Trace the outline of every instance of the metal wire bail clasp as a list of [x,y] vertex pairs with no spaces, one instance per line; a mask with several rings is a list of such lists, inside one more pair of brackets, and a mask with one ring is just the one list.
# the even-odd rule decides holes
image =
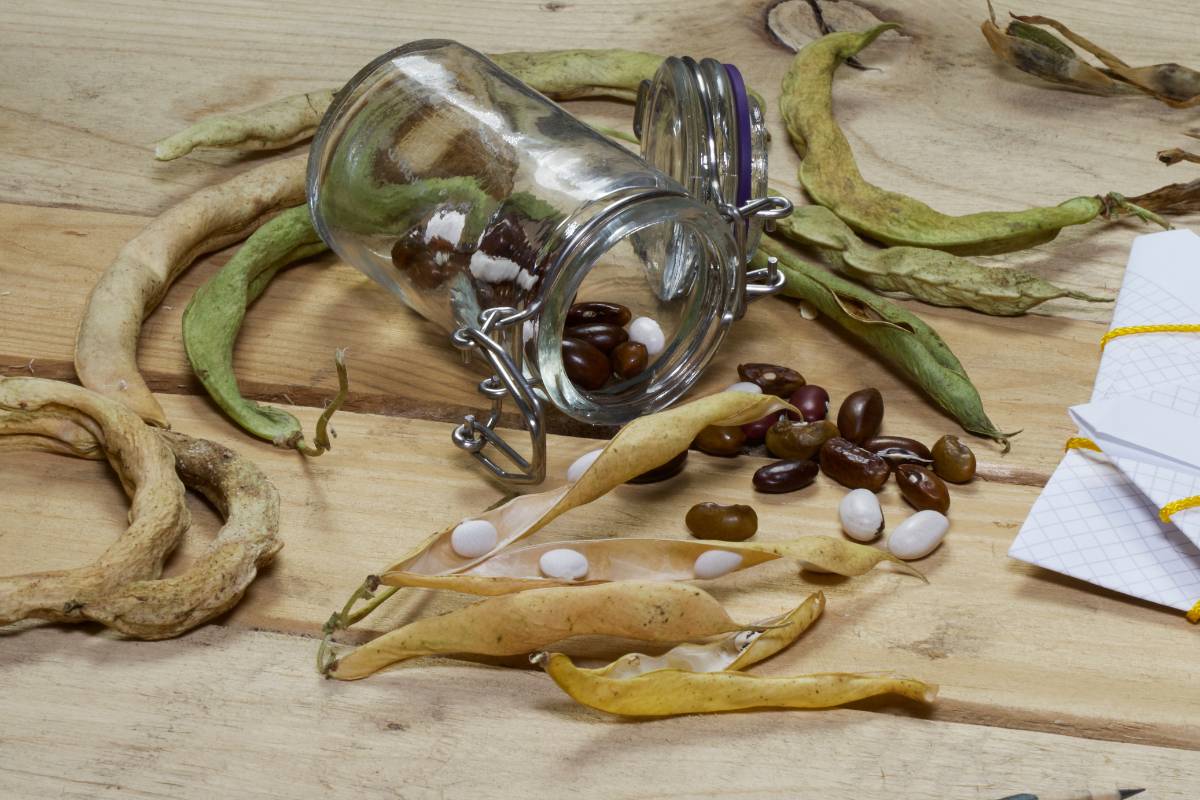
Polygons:
[[793,205],[788,198],[781,196],[768,196],[751,200],[740,206],[722,204],[719,211],[732,223],[739,260],[739,297],[735,312],[735,320],[744,316],[749,301],[762,297],[776,294],[782,290],[786,281],[785,277],[777,268],[777,260],[773,257],[767,259],[768,267],[748,270],[747,235],[751,219],[758,216],[764,219],[764,230],[769,231],[773,229],[774,220],[785,218],[792,213]]
[[[450,336],[454,346],[465,352],[478,352],[487,360],[494,374],[480,381],[478,391],[493,402],[486,421],[482,422],[473,415],[465,415],[463,423],[452,431],[452,440],[456,446],[470,453],[500,480],[510,484],[536,484],[544,481],[546,469],[546,440],[543,405],[507,349],[490,334],[496,330],[502,337],[505,327],[520,331],[520,322],[528,315],[510,307],[493,307],[480,312],[480,326],[461,326]],[[496,429],[500,421],[505,396],[511,397],[530,435],[532,446],[531,456],[527,459],[513,448]],[[503,453],[517,470],[506,469],[490,457],[486,449],[489,444]]]

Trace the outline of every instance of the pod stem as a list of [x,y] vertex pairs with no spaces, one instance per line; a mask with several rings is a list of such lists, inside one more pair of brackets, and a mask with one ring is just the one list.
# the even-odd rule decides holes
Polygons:
[[335,351],[335,365],[337,372],[339,387],[337,393],[321,414],[316,424],[313,442],[311,446],[305,442],[302,434],[292,443],[293,447],[305,456],[314,457],[319,456],[331,448],[330,432],[336,438],[336,434],[329,426],[329,422],[333,414],[342,406],[348,395],[348,378],[345,360],[345,348],[340,348]]
[[[396,593],[400,587],[391,587],[376,595],[376,590],[380,587],[379,576],[369,575],[352,594],[348,599],[341,610],[332,614],[323,626],[322,631],[324,635],[317,653],[317,668],[321,674],[326,675],[335,667],[338,660],[334,651],[335,644],[332,637],[336,632],[347,629],[367,616]],[[355,611],[354,606],[361,600],[369,601]]]
[[1162,216],[1148,209],[1133,203],[1117,192],[1110,192],[1101,199],[1103,209],[1102,213],[1107,219],[1116,216],[1123,212],[1137,217],[1147,224],[1153,223],[1159,225],[1165,230],[1172,230],[1174,226]]

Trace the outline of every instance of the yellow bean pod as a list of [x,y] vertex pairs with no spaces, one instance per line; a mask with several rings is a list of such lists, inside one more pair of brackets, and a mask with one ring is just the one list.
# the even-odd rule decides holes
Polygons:
[[893,694],[922,703],[932,703],[936,696],[937,686],[910,678],[842,673],[820,673],[790,677],[764,677],[738,672],[695,672],[679,669],[662,669],[623,679],[603,676],[576,667],[565,654],[541,654],[537,661],[561,689],[579,703],[609,713],[631,717],[655,717],[761,708],[785,708],[808,709],[829,708],[880,695]]

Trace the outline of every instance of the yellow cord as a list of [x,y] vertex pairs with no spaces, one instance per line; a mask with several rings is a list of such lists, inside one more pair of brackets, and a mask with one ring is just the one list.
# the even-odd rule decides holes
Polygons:
[[1146,325],[1119,327],[1109,331],[1100,339],[1100,345],[1102,350],[1106,347],[1107,343],[1113,339],[1128,335],[1147,333],[1167,333],[1171,332],[1200,333],[1200,324],[1162,324],[1158,325]]
[[[1170,502],[1159,510],[1159,518],[1164,522],[1169,522],[1174,513],[1193,508],[1200,507],[1200,495],[1195,495]],[[1092,440],[1085,437],[1070,437],[1065,444],[1064,451],[1074,449],[1086,449],[1101,452],[1100,447]]]
[[1187,612],[1186,619],[1193,624],[1200,624],[1200,601],[1198,601],[1191,610]]

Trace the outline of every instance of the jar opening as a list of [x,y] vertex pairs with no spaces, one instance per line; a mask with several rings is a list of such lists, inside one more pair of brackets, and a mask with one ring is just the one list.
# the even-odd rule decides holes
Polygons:
[[[735,244],[717,214],[682,197],[670,196],[642,200],[618,212],[595,239],[554,272],[542,296],[546,299],[530,339],[525,345],[528,371],[555,405],[572,417],[593,424],[617,424],[667,406],[687,390],[716,351],[731,321],[737,297]],[[619,327],[634,340],[648,342],[646,368],[628,377],[611,376],[599,386],[572,379],[564,359],[564,339],[576,338],[566,315],[575,302],[616,303],[629,309],[630,321]],[[656,348],[644,332],[661,328],[661,342]],[[595,368],[612,369],[610,360]]]

